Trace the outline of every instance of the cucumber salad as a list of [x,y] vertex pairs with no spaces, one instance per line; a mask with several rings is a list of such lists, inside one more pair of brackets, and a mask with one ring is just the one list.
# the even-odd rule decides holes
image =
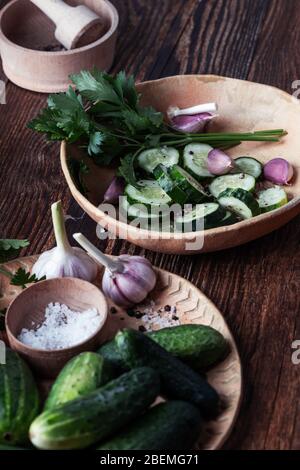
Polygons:
[[[151,222],[153,219],[162,220],[174,203],[180,208],[173,213],[172,229],[185,231],[186,226],[189,230],[209,229],[233,224],[279,208],[288,202],[288,197],[283,185],[288,183],[292,176],[291,167],[288,163],[289,176],[287,181],[284,171],[287,161],[281,158],[271,160],[265,166],[255,158],[248,156],[243,156],[233,160],[221,150],[215,149],[206,144],[197,143],[186,145],[181,152],[173,147],[166,146],[142,151],[136,158],[136,166],[137,184],[126,184],[124,190],[120,209],[127,214],[129,221],[138,218]],[[271,164],[273,171],[268,170]]]
[[[288,183],[292,177],[293,169],[284,158],[275,158],[264,166],[252,156],[242,156],[233,161],[225,151],[246,141],[269,142],[278,142],[288,134],[284,129],[260,130],[249,132],[210,132],[210,124],[216,120],[222,121],[222,113],[218,113],[218,103],[200,103],[181,109],[174,103],[167,109],[166,115],[150,106],[145,107],[140,104],[141,96],[135,85],[134,76],[127,77],[124,70],[113,76],[95,69],[91,71],[85,70],[70,77],[73,84],[66,93],[51,94],[47,106],[27,125],[32,129],[46,134],[49,141],[56,140],[78,145],[86,151],[87,158],[81,160],[68,156],[69,170],[78,189],[88,197],[89,190],[85,176],[89,171],[88,158],[101,167],[118,161],[117,176],[104,195],[104,202],[114,204],[119,203],[120,212],[126,215],[126,219],[138,219],[142,222],[158,223],[160,231],[162,222],[168,217],[171,221],[166,230],[182,230],[182,226],[189,225],[184,231],[206,229],[231,224],[280,207],[287,202],[287,196],[281,186]],[[267,190],[259,190],[263,178],[277,185]],[[174,204],[178,205],[171,218],[169,208]],[[119,200],[119,196],[125,196],[124,200]]]

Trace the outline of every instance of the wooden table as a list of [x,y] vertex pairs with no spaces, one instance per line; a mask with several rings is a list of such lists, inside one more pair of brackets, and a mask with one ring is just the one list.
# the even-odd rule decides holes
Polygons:
[[[224,314],[236,339],[244,366],[245,396],[238,422],[225,447],[229,449],[300,449],[299,367],[291,363],[291,341],[300,338],[300,248],[300,216],[283,228],[270,235],[241,247],[217,253],[194,256],[173,256],[144,251],[128,243],[118,240],[101,246],[108,253],[142,253],[156,265],[177,273],[195,284],[212,299]],[[299,24],[300,20],[300,0],[112,0],[120,12],[121,26],[113,72],[123,69],[136,75],[137,81],[187,73],[212,73],[270,84],[292,93],[292,82],[300,78]],[[59,158],[59,144],[46,142],[44,138],[26,129],[26,124],[46,102],[46,95],[29,92],[7,83],[7,105],[0,105],[0,215],[0,238],[30,238],[31,245],[23,254],[40,252],[53,246],[54,241],[50,215],[50,204],[62,198],[64,209],[75,218],[68,222],[69,233],[81,231],[97,244],[95,223],[84,214],[71,196],[60,169]]]

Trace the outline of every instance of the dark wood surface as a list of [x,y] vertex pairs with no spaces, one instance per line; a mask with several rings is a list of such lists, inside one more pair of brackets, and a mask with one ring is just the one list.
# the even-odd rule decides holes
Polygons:
[[[109,253],[143,253],[156,265],[177,273],[194,283],[215,302],[226,318],[237,341],[244,368],[244,401],[237,424],[225,447],[229,449],[300,449],[299,367],[291,363],[291,344],[294,339],[300,339],[299,291],[300,283],[300,216],[283,228],[270,235],[241,247],[218,253],[195,256],[173,256],[147,252],[123,241],[113,241],[102,247]],[[113,72],[123,69],[136,75],[138,81],[185,73],[212,73],[270,84],[292,93],[291,83],[299,78],[300,54],[299,44],[300,0],[113,0],[120,13],[121,23],[117,52]],[[45,103],[47,96],[26,91],[7,83],[7,105],[0,105],[0,238],[30,238],[31,244],[24,254],[40,252],[53,246],[54,242],[50,217],[50,204],[61,198],[66,212],[76,218],[68,222],[69,232],[81,231],[96,243],[95,223],[86,216],[72,198],[62,175],[59,163],[59,144],[48,144],[43,138],[26,129],[26,123]]]

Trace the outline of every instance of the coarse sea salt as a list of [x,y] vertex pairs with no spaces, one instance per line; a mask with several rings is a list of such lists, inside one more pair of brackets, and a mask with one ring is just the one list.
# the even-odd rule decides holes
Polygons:
[[27,329],[23,328],[19,334],[18,338],[22,343],[34,348],[46,350],[57,350],[72,347],[82,342],[92,336],[100,326],[102,319],[102,315],[100,315],[96,308],[91,308],[81,312],[72,311],[69,307],[64,304],[56,303],[49,303],[45,310],[45,318],[43,322],[32,329]]

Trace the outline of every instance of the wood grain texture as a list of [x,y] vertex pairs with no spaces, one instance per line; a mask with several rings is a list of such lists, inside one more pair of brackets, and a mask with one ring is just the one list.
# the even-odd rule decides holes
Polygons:
[[[299,367],[291,363],[291,344],[294,339],[300,339],[300,300],[298,295],[300,283],[300,216],[277,232],[243,246],[218,253],[190,257],[165,255],[143,250],[120,240],[97,243],[109,253],[118,254],[122,252],[145,254],[155,265],[179,274],[192,282],[210,298],[224,314],[234,335],[241,353],[245,377],[245,398],[235,430],[226,445],[227,449],[300,449]],[[291,83],[298,78],[300,57],[299,38],[300,0],[126,0],[112,0],[120,13],[121,25],[113,72],[122,69],[136,74],[138,81],[183,73],[215,73],[275,85],[291,93]],[[8,83],[7,90],[7,105],[0,105],[0,237],[29,237],[32,245],[24,253],[39,252],[53,245],[49,205],[61,197],[66,211],[78,220],[68,220],[68,232],[81,231],[96,243],[95,224],[81,210],[70,196],[59,167],[59,144],[47,144],[44,139],[26,129],[26,123],[46,101],[46,96],[26,92]]]

